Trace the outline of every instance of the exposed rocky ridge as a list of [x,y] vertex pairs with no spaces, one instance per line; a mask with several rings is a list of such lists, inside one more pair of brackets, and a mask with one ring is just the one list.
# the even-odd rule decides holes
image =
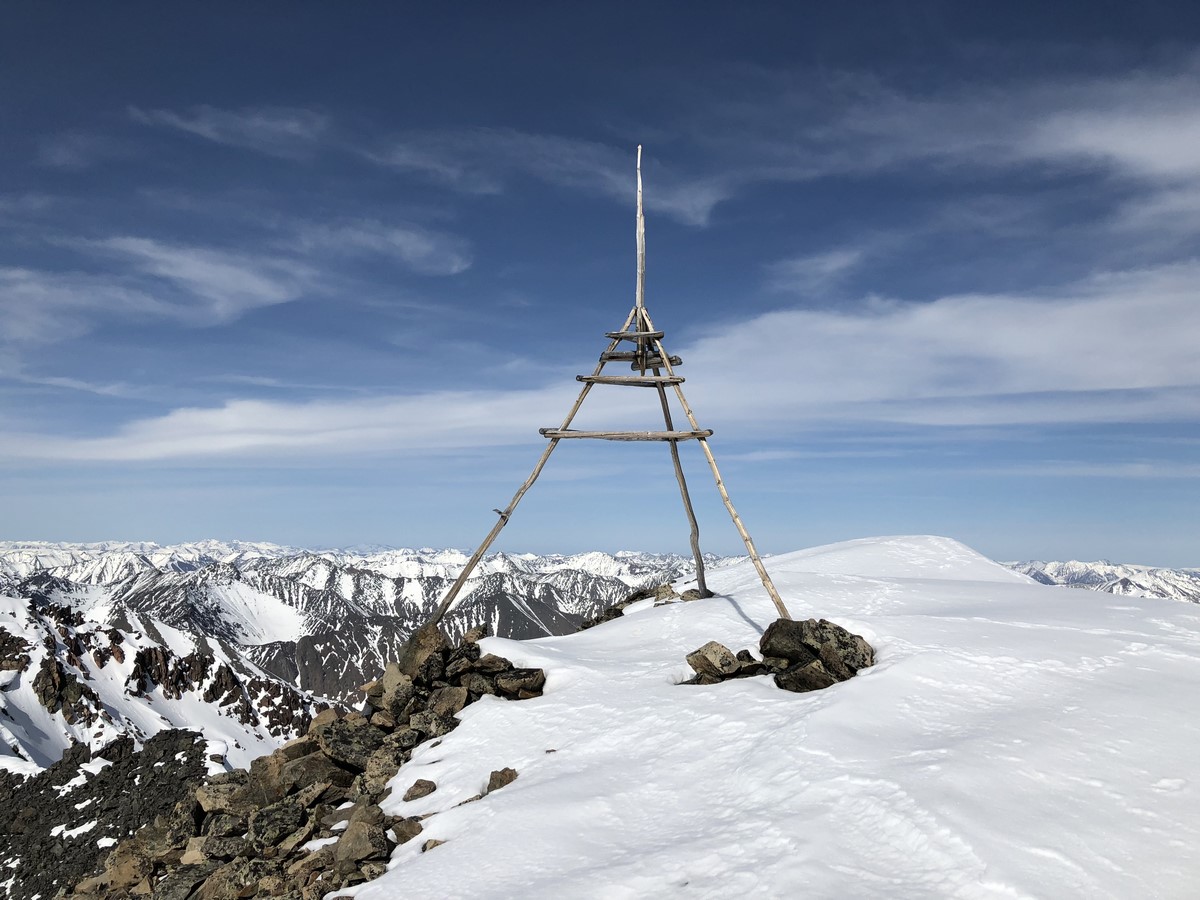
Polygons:
[[771,674],[777,687],[795,692],[819,690],[854,677],[858,671],[874,664],[874,650],[865,639],[832,622],[814,619],[799,621],[778,618],[761,636],[759,648],[762,658],[758,660],[746,649],[735,652],[715,641],[710,641],[688,655],[687,662],[696,673],[686,684],[712,685],[729,679]]
[[215,748],[247,760],[277,744],[305,731],[313,715],[330,705],[248,662],[225,643],[172,631],[152,620],[123,621],[124,629],[87,620],[79,610],[50,601],[51,591],[32,590],[30,599],[0,598],[0,767],[27,771],[53,764],[67,747],[79,743],[95,752],[123,735],[142,743],[163,728],[196,726],[203,722],[222,723],[207,737],[224,740],[225,748]]
[[[420,743],[437,739],[458,725],[457,712],[486,695],[516,700],[540,695],[546,679],[541,669],[517,669],[508,660],[481,651],[477,643],[483,632],[474,630],[456,647],[436,628],[423,629],[399,662],[388,663],[381,678],[361,687],[368,700],[361,713],[323,712],[314,719],[307,734],[254,761],[248,770],[237,770],[207,778],[152,823],[114,847],[104,861],[103,871],[76,882],[70,897],[111,900],[139,896],[207,900],[269,896],[315,900],[336,889],[369,880],[384,873],[393,848],[421,835],[421,819],[385,815],[378,804],[390,791],[389,783]],[[474,801],[513,782],[518,772],[508,767],[495,770]],[[437,784],[414,778],[406,797],[432,793]],[[432,851],[441,841],[426,841],[422,849]]]
[[205,744],[195,732],[166,729],[148,740],[141,751],[135,751],[133,739],[122,737],[93,756],[85,744],[75,745],[55,764],[28,779],[0,770],[0,871],[6,880],[0,883],[0,895],[19,900],[53,896],[101,869],[111,847],[175,808],[176,804],[194,793],[206,771]]
[[1123,596],[1150,597],[1200,603],[1200,571],[1183,569],[1170,569],[1145,566],[1113,564],[1103,560],[1097,562],[1061,561],[1034,561],[1006,563],[1007,567],[1045,584],[1089,589]]

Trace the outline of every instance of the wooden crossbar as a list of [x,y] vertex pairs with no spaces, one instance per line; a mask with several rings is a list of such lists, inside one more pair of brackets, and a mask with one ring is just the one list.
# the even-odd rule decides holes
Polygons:
[[596,439],[620,441],[680,441],[711,437],[713,433],[711,429],[691,431],[590,431],[548,428],[543,428],[538,431],[544,436],[551,439]]
[[[630,362],[636,364],[644,359],[646,368],[660,368],[663,364],[662,358],[654,354],[641,354],[635,351],[614,351],[600,354],[603,361]],[[678,356],[673,355],[669,357],[669,361],[672,366],[682,366],[682,359]]]
[[625,386],[656,387],[663,385],[677,385],[683,383],[685,379],[681,376],[661,375],[633,375],[627,376],[589,375],[579,375],[576,380],[589,384],[608,384]]
[[606,337],[615,340],[626,340],[630,341],[649,340],[658,340],[665,336],[665,332],[655,331],[646,331],[634,332],[623,331],[619,332],[612,332],[606,333]]

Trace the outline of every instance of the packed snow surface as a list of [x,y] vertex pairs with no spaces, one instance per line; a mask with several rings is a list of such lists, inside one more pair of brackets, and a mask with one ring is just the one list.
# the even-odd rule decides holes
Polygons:
[[[877,648],[878,665],[829,690],[800,695],[781,691],[765,676],[705,687],[676,684],[690,674],[683,656],[709,640],[751,649],[776,614],[752,567],[745,564],[713,573],[714,598],[655,607],[648,601],[627,609],[625,617],[572,636],[521,642],[488,639],[484,649],[548,671],[545,696],[516,703],[485,698],[462,712],[463,725],[438,743],[423,745],[395,779],[387,813],[428,814],[421,837],[397,848],[389,873],[352,891],[358,898],[751,896],[756,897],[1195,897],[1200,878],[1200,790],[1193,760],[1200,741],[1200,609],[1189,604],[1058,589],[1035,583],[946,538],[910,537],[855,541],[771,558],[769,568],[795,618],[827,617],[866,637]],[[516,782],[474,803],[456,806],[483,789],[491,769],[517,768]],[[436,792],[408,804],[399,799],[417,777],[436,781]],[[422,853],[429,838],[447,842]]]

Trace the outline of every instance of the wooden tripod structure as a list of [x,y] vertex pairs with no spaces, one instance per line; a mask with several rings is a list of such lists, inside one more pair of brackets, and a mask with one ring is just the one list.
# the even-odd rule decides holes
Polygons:
[[[560,440],[585,439],[667,442],[690,528],[690,541],[696,568],[698,589],[702,597],[712,596],[706,587],[703,560],[699,545],[699,530],[680,460],[678,443],[694,439],[701,446],[723,501],[765,587],[782,619],[791,618],[730,498],[707,440],[714,432],[701,428],[681,389],[684,378],[674,374],[681,358],[669,355],[663,343],[664,333],[656,329],[644,303],[645,259],[645,233],[642,201],[641,146],[637,149],[637,261],[636,302],[620,329],[606,334],[610,342],[593,373],[576,377],[584,386],[560,427],[539,429],[549,442],[532,472],[504,510],[495,510],[500,517],[470,559],[435,611],[429,624],[436,625],[450,608],[487,549],[491,546],[528,490],[532,487]],[[664,431],[582,431],[569,428],[594,384],[656,389],[666,426]],[[668,401],[667,388],[673,390],[692,430],[675,430]],[[628,362],[635,375],[602,375],[609,362]],[[627,342],[633,349],[619,349]]]

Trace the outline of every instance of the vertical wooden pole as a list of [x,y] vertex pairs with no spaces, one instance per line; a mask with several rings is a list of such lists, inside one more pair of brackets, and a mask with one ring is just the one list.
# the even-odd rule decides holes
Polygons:
[[[668,441],[675,472],[690,529],[690,543],[696,568],[697,588],[701,597],[709,597],[713,594],[707,589],[703,560],[699,543],[699,528],[690,497],[681,463],[677,440]],[[660,384],[657,388],[664,417],[666,430],[669,432],[674,430],[665,388]],[[659,375],[659,368],[653,370],[655,375]]]
[[[752,540],[734,506],[725,486],[715,459],[705,437],[697,439],[702,448],[722,499],[744,543],[763,584],[781,617],[788,620],[792,618],[760,558]],[[684,412],[694,430],[699,431],[700,427],[679,384],[674,384],[674,389]],[[664,368],[669,376],[674,374],[664,347],[661,340],[656,339],[654,343]],[[653,331],[654,327],[647,312],[643,308],[641,316],[648,326],[647,330]]]
[[636,240],[637,254],[636,307],[640,309],[644,308],[645,254],[645,229],[642,196],[641,162],[642,148],[640,144],[637,150],[637,183],[636,206]]

